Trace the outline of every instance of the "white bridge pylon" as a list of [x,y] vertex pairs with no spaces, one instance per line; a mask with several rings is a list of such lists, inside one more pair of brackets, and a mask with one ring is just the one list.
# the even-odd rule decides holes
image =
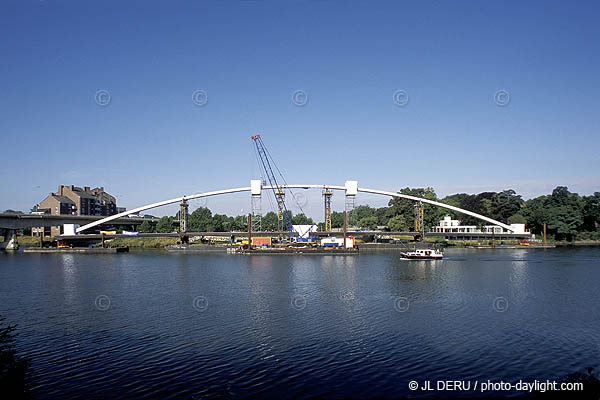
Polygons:
[[[251,191],[251,186],[207,192],[184,196],[150,204],[133,209],[104,218],[82,226],[75,230],[79,233],[95,226],[103,224],[119,218],[125,217],[131,214],[135,214],[147,210],[167,205],[198,198],[215,196],[234,193]],[[403,198],[414,201],[418,201],[462,213],[501,227],[511,232],[514,232],[514,228],[491,218],[466,210],[457,207],[431,200],[399,193],[358,187],[360,188],[355,189],[359,192],[386,196]],[[332,185],[280,185],[285,189],[325,189],[346,191],[346,186]],[[270,190],[278,188],[270,186],[262,186],[262,189]]]

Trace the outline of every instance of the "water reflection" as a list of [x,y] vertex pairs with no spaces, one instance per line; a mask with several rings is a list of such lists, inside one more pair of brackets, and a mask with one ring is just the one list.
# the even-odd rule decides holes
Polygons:
[[[223,256],[145,253],[105,256],[73,255],[49,256],[21,254],[16,257],[0,257],[0,313],[21,326],[18,345],[33,355],[36,395],[43,398],[62,393],[70,397],[114,398],[116,388],[127,387],[134,398],[218,397],[234,391],[236,396],[290,398],[295,394],[305,397],[402,397],[412,395],[401,382],[438,377],[466,377],[513,380],[531,376],[543,379],[562,377],[581,366],[600,367],[596,352],[589,352],[600,344],[600,325],[598,249],[557,250],[551,253],[507,249],[484,251],[449,249],[443,262],[401,262],[395,253],[351,256]],[[94,307],[94,299],[100,294],[110,297],[111,307],[103,312]],[[494,311],[493,300],[500,295],[508,299],[509,307],[503,312]],[[193,299],[203,295],[208,301],[207,309],[193,309]],[[396,308],[394,301],[403,296],[409,302]]]

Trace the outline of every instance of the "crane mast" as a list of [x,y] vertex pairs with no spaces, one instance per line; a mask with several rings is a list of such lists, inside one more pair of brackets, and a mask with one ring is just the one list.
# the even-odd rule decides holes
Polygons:
[[283,224],[290,233],[290,237],[294,237],[292,222],[285,203],[285,193],[283,187],[278,184],[274,173],[271,164],[275,165],[274,162],[269,155],[259,134],[258,134],[251,137],[254,143],[261,165],[263,171],[270,185],[277,203],[278,211],[278,222]]

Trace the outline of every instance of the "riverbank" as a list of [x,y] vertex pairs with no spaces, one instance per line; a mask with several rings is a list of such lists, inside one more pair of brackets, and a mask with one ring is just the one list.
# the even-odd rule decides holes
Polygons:
[[[177,246],[180,238],[174,237],[141,237],[113,238],[107,237],[105,240],[105,248],[111,248],[128,247],[131,249],[164,249],[168,246]],[[411,242],[399,244],[373,243],[366,243],[356,242],[361,249],[368,250],[377,250],[384,249],[399,250],[410,248],[435,245],[451,247],[474,248],[491,247],[490,240],[478,241],[449,241],[447,242],[426,240],[425,245],[421,242],[413,243]],[[558,242],[548,241],[547,245],[551,247],[582,246],[600,246],[600,240],[582,240],[570,242]],[[26,236],[18,236],[18,245],[23,249],[40,247],[40,241],[39,237]],[[533,242],[531,246],[523,246],[519,245],[519,241],[495,241],[495,248],[517,248],[538,247],[542,243]],[[191,244],[200,251],[220,251],[226,251],[226,245],[211,245]],[[55,239],[50,237],[43,237],[43,247],[52,247]],[[94,248],[101,248],[102,244],[98,242],[93,245]]]

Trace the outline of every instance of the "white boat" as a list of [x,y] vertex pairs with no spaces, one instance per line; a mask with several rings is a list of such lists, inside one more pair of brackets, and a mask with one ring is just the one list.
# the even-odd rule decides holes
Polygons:
[[401,252],[401,259],[412,260],[439,260],[443,259],[443,253],[438,249],[418,249],[418,250],[407,252]]

